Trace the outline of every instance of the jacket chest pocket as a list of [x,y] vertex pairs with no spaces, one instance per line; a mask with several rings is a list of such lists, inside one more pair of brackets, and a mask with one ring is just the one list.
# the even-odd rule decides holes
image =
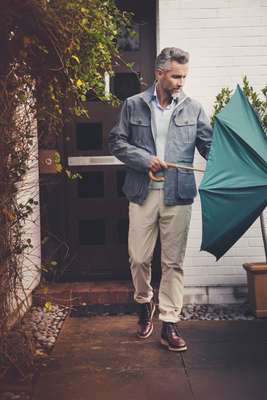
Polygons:
[[149,119],[137,118],[133,118],[133,116],[130,120],[130,124],[131,142],[134,144],[139,144],[137,143],[143,144],[147,142],[148,140],[148,136],[151,130],[151,126],[150,121]]
[[178,139],[183,141],[185,143],[191,143],[195,141],[196,135],[196,129],[197,125],[195,119],[183,117],[179,115],[177,115],[174,119],[174,123],[176,128],[177,136],[178,134]]

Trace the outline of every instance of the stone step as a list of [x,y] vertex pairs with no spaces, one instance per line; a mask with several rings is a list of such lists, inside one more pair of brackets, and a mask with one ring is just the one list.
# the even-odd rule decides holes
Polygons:
[[60,305],[77,307],[84,306],[96,306],[100,309],[108,305],[110,306],[115,305],[129,305],[133,304],[133,287],[131,281],[104,281],[100,282],[91,282],[57,283],[47,283],[47,284],[37,288],[33,293],[33,305],[38,306],[42,306],[47,302],[55,303]]

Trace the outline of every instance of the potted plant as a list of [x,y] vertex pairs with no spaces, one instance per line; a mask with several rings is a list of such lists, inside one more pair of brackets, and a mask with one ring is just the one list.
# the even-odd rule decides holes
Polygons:
[[[262,237],[265,253],[265,261],[261,262],[253,262],[242,264],[247,273],[248,295],[249,304],[252,311],[257,317],[267,317],[267,240],[265,223],[264,218],[264,212],[260,216],[260,221]],[[250,85],[246,75],[243,79],[243,90],[257,114],[260,120],[265,133],[267,133],[267,85],[263,88],[259,94]],[[214,112],[211,120],[213,125],[215,116],[228,102],[230,99],[232,92],[229,88],[223,88],[220,93],[216,96],[216,100],[214,106]]]
[[267,317],[267,248],[266,231],[263,212],[260,216],[261,228],[262,236],[264,245],[265,253],[265,262],[256,262],[242,264],[247,272],[248,294],[250,307],[254,314],[258,317]]

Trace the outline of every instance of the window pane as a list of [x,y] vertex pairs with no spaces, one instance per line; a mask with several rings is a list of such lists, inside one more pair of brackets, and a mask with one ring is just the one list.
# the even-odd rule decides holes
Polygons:
[[102,128],[102,124],[100,123],[77,123],[76,128],[76,135],[77,149],[80,150],[98,150],[102,149],[103,141]]
[[87,172],[83,173],[79,172],[82,177],[82,179],[77,180],[78,186],[78,197],[81,198],[99,198],[104,197],[104,172],[100,171],[95,171],[97,172]]
[[140,29],[139,24],[135,23],[133,25],[130,33],[125,28],[122,32],[120,36],[117,41],[117,45],[120,51],[138,51],[140,48]]
[[79,240],[81,245],[104,245],[106,241],[105,228],[105,221],[102,219],[97,219],[93,220],[83,220],[79,222]]
[[120,99],[125,100],[126,98],[136,94],[140,92],[140,82],[138,77],[137,74],[133,73],[116,73],[112,80],[112,93]]

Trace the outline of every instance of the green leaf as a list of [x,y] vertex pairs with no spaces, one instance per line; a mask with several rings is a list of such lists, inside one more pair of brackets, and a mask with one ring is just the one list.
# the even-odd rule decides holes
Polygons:
[[75,60],[78,64],[80,64],[80,60],[77,55],[72,55],[71,58]]

